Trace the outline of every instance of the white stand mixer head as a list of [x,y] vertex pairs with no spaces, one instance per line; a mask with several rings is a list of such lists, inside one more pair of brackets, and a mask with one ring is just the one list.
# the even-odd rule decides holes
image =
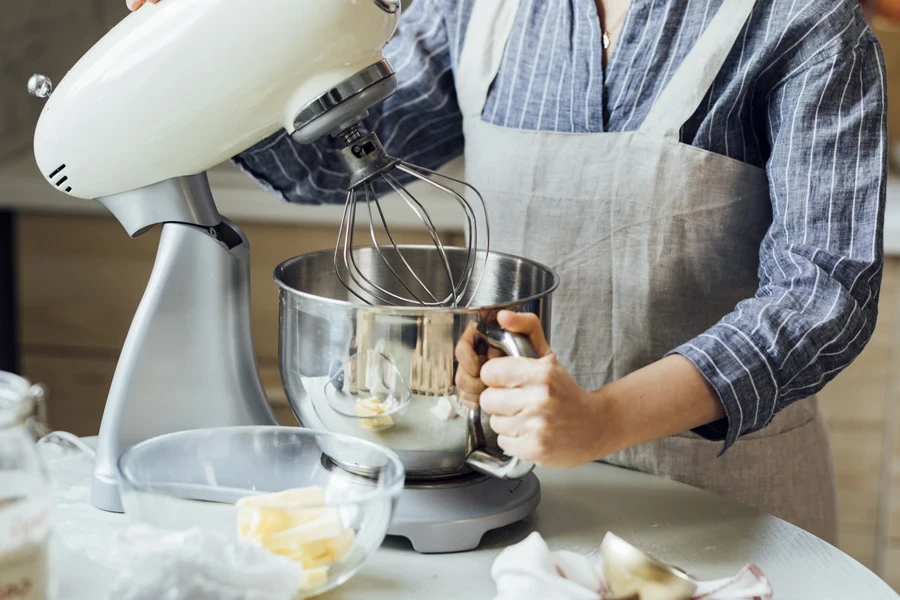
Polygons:
[[[174,177],[198,174],[223,162],[282,128],[293,134],[298,115],[316,114],[317,100],[355,75],[384,60],[382,50],[397,26],[400,3],[377,0],[168,0],[130,14],[88,51],[59,83],[44,107],[35,135],[35,156],[41,172],[58,189],[80,198],[93,199],[141,188]],[[385,98],[371,99],[369,106]]]

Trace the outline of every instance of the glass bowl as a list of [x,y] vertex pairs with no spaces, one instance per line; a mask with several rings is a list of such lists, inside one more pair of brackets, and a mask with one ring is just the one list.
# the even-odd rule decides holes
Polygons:
[[[339,526],[342,537],[340,554],[326,554],[327,578],[322,578],[322,560],[311,558],[314,552],[298,555],[275,550],[301,563],[306,583],[300,590],[299,597],[313,597],[339,586],[355,574],[370,555],[382,545],[398,497],[403,488],[405,473],[399,457],[388,449],[354,437],[293,427],[229,427],[193,430],[165,435],[142,442],[125,452],[119,460],[120,488],[124,509],[130,520],[164,530],[183,531],[197,527],[215,530],[237,541],[239,519],[246,535],[247,523],[260,523],[260,516],[246,513],[254,509],[237,500],[247,497],[310,487],[319,488],[313,498],[308,495],[255,508],[264,520],[290,528],[304,521],[296,515],[327,515],[331,530]],[[306,576],[317,568],[316,577]]]
[[[361,361],[359,355],[355,355],[343,363],[334,365],[333,371],[322,392],[332,410],[371,431],[380,431],[391,428],[402,420],[409,406],[412,394],[398,368],[388,356],[380,352],[369,351],[365,361]],[[318,414],[319,409],[314,401],[313,405]]]

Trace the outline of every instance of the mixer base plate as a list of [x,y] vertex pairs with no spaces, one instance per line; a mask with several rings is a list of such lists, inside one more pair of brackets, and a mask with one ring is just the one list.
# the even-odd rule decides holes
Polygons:
[[388,534],[409,539],[414,549],[420,553],[447,553],[468,551],[477,548],[484,534],[489,531],[515,523],[529,516],[539,505],[541,494],[540,484],[536,474],[532,473],[520,480],[504,480],[491,478],[455,485],[446,483],[432,486],[407,487],[400,496]]

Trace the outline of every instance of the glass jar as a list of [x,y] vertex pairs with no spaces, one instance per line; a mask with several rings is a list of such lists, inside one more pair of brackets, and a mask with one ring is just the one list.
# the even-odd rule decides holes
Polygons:
[[0,372],[0,600],[45,600],[49,595],[49,544],[54,504],[51,487],[38,454],[35,439],[42,426],[44,399],[43,387],[31,385],[27,380],[13,374]]

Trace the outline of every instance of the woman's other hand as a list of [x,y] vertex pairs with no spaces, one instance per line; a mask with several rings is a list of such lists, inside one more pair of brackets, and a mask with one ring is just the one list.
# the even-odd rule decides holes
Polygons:
[[158,3],[161,0],[126,0],[126,4],[131,11],[135,11],[148,2],[152,4]]
[[477,407],[482,393],[486,388],[480,377],[481,369],[488,359],[497,358],[505,355],[499,349],[489,346],[477,328],[476,323],[472,322],[459,340],[455,349],[455,355],[458,365],[455,379],[455,383],[459,391],[461,402],[470,409]]

